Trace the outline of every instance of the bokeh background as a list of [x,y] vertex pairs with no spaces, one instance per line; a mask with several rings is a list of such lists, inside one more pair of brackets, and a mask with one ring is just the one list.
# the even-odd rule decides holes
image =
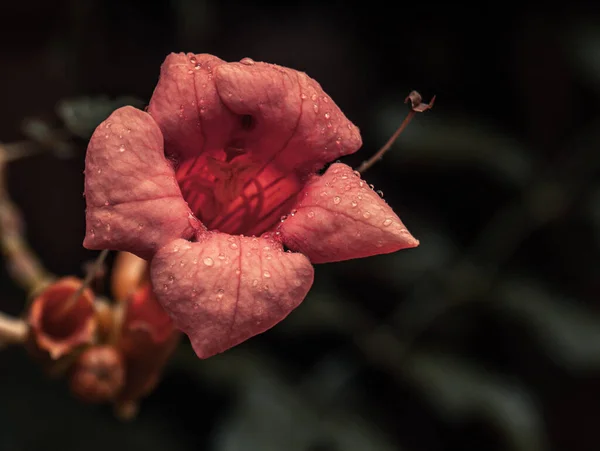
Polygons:
[[[435,109],[417,117],[384,160],[365,174],[421,242],[421,247],[389,255],[317,267],[315,286],[301,306],[280,326],[206,362],[196,359],[186,341],[177,351],[159,388],[143,402],[139,418],[128,424],[115,419],[110,408],[84,405],[71,398],[63,381],[49,380],[20,348],[0,350],[0,451],[42,450],[381,451],[597,451],[600,447],[600,111],[600,16],[594,2],[495,7],[417,2],[318,2],[287,3],[185,0],[19,0],[0,3],[0,142],[28,140],[47,145],[51,152],[10,163],[7,177],[11,196],[24,212],[28,240],[53,273],[83,275],[83,264],[97,255],[81,247],[84,232],[83,163],[87,135],[126,95],[147,103],[156,82],[161,62],[170,51],[208,52],[230,61],[247,57],[297,68],[315,78],[363,133],[364,149],[343,161],[356,167],[386,141],[408,111],[402,100],[410,90],[418,89],[426,100],[437,94]],[[19,315],[25,296],[1,265],[0,310]]]

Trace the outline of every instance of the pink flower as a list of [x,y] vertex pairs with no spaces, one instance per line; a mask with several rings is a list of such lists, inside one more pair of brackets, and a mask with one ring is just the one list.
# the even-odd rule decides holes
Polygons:
[[147,113],[131,107],[120,108],[95,130],[87,150],[85,190],[87,202],[85,248],[129,251],[151,262],[151,279],[157,298],[179,329],[188,335],[198,356],[206,359],[270,328],[287,316],[303,300],[313,283],[313,263],[332,262],[392,252],[419,245],[393,211],[349,166],[335,162],[321,176],[316,173],[327,163],[357,150],[362,144],[358,130],[323,91],[318,83],[302,72],[245,58],[240,63],[227,63],[212,55],[172,54],[166,58]]

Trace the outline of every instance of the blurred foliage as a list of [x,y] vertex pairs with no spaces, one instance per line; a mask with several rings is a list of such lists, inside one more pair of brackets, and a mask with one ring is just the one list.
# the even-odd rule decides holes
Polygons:
[[[114,107],[131,102],[141,108],[151,94],[163,56],[170,51],[210,52],[229,60],[251,57],[308,71],[362,130],[365,149],[345,161],[356,166],[392,134],[406,111],[401,99],[413,88],[438,97],[434,110],[418,117],[383,160],[366,174],[422,243],[419,248],[390,255],[317,267],[315,286],[301,307],[274,329],[222,355],[198,362],[187,345],[180,348],[160,389],[144,403],[136,423],[121,425],[105,410],[81,405],[67,396],[65,388],[43,378],[16,349],[0,354],[0,450],[86,449],[259,450],[323,451],[346,450],[597,451],[600,447],[600,278],[600,188],[599,171],[600,17],[593,7],[571,3],[546,12],[524,4],[519,10],[490,11],[472,19],[453,6],[402,5],[403,19],[389,13],[389,7],[372,2],[351,8],[341,2],[279,5],[177,0],[150,2],[62,2],[51,11],[40,0],[4,3],[0,10],[6,22],[29,23],[32,33],[3,41],[3,77],[13,83],[0,83],[0,140],[27,139],[66,151],[67,161],[45,155],[11,163],[10,184],[15,201],[23,207],[31,243],[53,272],[79,274],[90,253],[80,248],[83,235],[82,169],[85,138]],[[14,313],[23,299],[3,272],[0,307]],[[32,84],[30,60],[40,70]]]

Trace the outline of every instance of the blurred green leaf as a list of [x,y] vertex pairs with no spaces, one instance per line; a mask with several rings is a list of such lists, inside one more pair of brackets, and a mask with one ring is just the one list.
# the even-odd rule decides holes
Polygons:
[[113,100],[106,97],[82,97],[62,100],[57,106],[57,113],[71,133],[84,139],[89,139],[96,127],[110,115],[115,110],[123,106],[130,105],[139,108],[143,108],[144,104],[142,101],[133,97],[125,96]]
[[[467,167],[473,167],[485,172],[499,181],[516,186],[522,186],[529,180],[534,165],[528,149],[504,130],[484,123],[478,118],[440,112],[443,108],[443,104],[438,103],[433,111],[419,116],[413,120],[384,158],[388,161],[400,165],[410,161],[429,162],[437,165]],[[394,105],[384,109],[377,117],[377,126],[382,144],[389,138],[407,113],[407,107]]]
[[423,352],[417,352],[412,354],[404,366],[406,375],[430,402],[431,406],[449,422],[460,421],[484,417],[504,433],[511,450],[518,451],[541,451],[545,449],[543,426],[538,407],[524,388],[504,380],[484,369],[450,356]]
[[549,357],[562,366],[571,371],[596,370],[600,367],[600,318],[576,303],[574,300],[562,299],[548,289],[541,286],[533,281],[519,280],[511,280],[502,284],[497,293],[500,301],[497,305],[506,313],[528,325],[540,345]]

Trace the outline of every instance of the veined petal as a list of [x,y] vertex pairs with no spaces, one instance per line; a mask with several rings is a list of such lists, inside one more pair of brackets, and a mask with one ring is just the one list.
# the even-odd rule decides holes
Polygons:
[[243,59],[241,63],[229,63],[218,67],[215,72],[215,80],[218,93],[226,106],[238,115],[249,116],[249,127],[240,130],[237,137],[252,153],[253,158],[258,161],[271,162],[283,172],[309,172],[320,168],[326,163],[342,156],[355,152],[362,144],[358,128],[349,121],[330,97],[326,95],[319,83],[301,72],[275,65]]
[[300,194],[295,214],[289,217],[282,223],[280,228],[284,244],[293,250],[303,253],[314,263],[321,263],[339,261],[393,252],[406,248],[416,247],[419,243],[408,231],[400,219],[383,199],[353,172],[352,168],[344,164],[337,163],[330,166],[323,176],[316,176],[306,185],[304,192]]
[[217,57],[208,54],[172,53],[165,60],[161,67],[160,77],[150,102],[148,110],[163,132],[167,156],[174,156],[181,161],[196,157],[208,150],[223,149],[229,140],[233,129],[239,125],[239,118],[223,105],[215,86],[213,75],[218,66],[226,63]]
[[266,238],[254,238],[228,235],[223,233],[207,232],[198,235],[198,242],[193,243],[183,240],[173,241],[158,251],[151,263],[151,278],[158,300],[171,317],[178,328],[188,335],[195,351],[200,358],[206,358],[226,350],[272,327],[287,316],[305,297],[313,282],[313,268],[307,258],[301,254],[284,252],[280,243]]
[[117,110],[96,129],[89,143],[85,162],[86,230],[84,246],[89,249],[111,249],[131,252],[143,258],[150,258],[159,247],[176,238],[189,238],[201,226],[193,216],[182,196],[171,166],[164,156],[162,134],[155,122],[148,114],[132,107],[124,107]]

